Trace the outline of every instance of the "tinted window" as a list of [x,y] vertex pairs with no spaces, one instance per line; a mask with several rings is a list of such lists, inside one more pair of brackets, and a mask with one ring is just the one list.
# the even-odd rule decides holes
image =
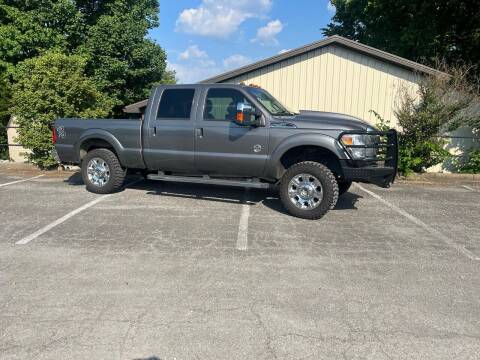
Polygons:
[[241,102],[251,104],[240,91],[231,89],[223,89],[220,88],[216,89],[209,89],[207,96],[204,111],[204,119],[207,120],[232,121],[236,119],[237,104]]
[[158,111],[157,118],[162,119],[189,119],[191,111],[194,95],[194,89],[168,89],[163,92]]

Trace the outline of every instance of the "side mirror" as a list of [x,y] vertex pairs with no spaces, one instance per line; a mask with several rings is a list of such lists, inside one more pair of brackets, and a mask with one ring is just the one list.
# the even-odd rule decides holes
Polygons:
[[244,103],[237,103],[237,111],[236,116],[234,121],[237,125],[244,126],[249,126],[256,127],[261,126],[260,121],[261,113],[255,110],[250,104]]

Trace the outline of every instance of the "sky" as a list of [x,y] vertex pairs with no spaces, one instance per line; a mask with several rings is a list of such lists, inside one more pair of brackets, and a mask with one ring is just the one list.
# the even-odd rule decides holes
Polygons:
[[176,71],[176,76],[180,83],[193,83],[248,64],[307,44],[324,38],[320,30],[327,25],[335,12],[335,8],[326,0],[162,0],[160,4],[160,26],[150,31],[149,36],[165,49],[167,54],[168,68]]

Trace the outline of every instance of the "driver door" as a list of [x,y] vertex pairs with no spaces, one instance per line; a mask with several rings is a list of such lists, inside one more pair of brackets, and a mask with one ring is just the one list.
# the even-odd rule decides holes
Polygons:
[[238,103],[247,103],[253,105],[246,95],[239,90],[219,87],[208,89],[203,95],[203,107],[199,107],[200,114],[197,118],[195,133],[195,168],[201,173],[216,176],[251,177],[259,177],[263,176],[268,150],[268,127],[254,127],[237,125],[234,121]]

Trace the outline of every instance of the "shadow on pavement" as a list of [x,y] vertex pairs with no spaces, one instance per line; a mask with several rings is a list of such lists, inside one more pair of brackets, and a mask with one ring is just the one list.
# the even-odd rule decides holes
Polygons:
[[[146,191],[146,195],[152,195],[182,198],[189,198],[206,201],[239,204],[244,204],[253,205],[260,203],[269,208],[283,214],[287,214],[275,190],[251,189],[246,190],[242,188],[215,185],[163,182],[144,180],[127,187],[134,189]],[[353,193],[348,192],[340,196],[334,210],[357,210],[356,202],[363,197]],[[73,186],[84,185],[81,174],[78,172],[73,174],[63,182]],[[133,181],[129,176],[125,182]]]

